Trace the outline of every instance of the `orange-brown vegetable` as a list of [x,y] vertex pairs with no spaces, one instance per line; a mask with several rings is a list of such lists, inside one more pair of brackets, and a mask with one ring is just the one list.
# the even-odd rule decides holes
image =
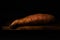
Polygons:
[[55,18],[53,17],[55,16],[47,14],[43,14],[37,13],[39,14],[35,14],[24,17],[26,18],[18,19],[12,22],[10,26],[12,26],[18,24],[22,24],[32,22],[34,22],[37,21],[35,22],[42,21],[45,23],[47,23]]

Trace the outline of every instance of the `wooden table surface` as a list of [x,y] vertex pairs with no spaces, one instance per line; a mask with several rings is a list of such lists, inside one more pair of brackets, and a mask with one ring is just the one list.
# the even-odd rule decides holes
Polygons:
[[19,27],[15,29],[10,29],[9,26],[4,26],[3,25],[2,30],[60,30],[60,26],[25,26]]

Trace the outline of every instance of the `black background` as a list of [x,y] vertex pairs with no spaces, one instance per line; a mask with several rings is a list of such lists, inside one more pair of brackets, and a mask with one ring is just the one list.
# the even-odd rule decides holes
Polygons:
[[10,1],[12,0],[6,1],[7,0],[3,1],[0,1],[0,11],[1,9],[0,14],[0,24],[1,26],[8,25],[9,22],[16,19],[24,17],[31,14],[38,13],[48,13],[54,15],[57,19],[58,21],[59,19],[60,16],[59,15],[59,2],[57,1],[42,1],[44,0],[40,1],[31,0],[33,1],[25,1],[27,0],[23,1],[25,0],[18,1],[20,0]]
[[[59,7],[59,1],[55,0],[54,1],[49,1],[49,0],[48,1],[44,1],[42,0],[42,1],[27,1],[26,0],[24,1],[24,0],[21,1],[16,1],[16,0],[12,1],[12,0],[7,1],[5,0],[5,1],[2,0],[2,1],[0,1],[0,26],[8,25],[6,23],[9,23],[11,20],[14,20],[14,19],[21,18],[30,14],[37,13],[37,12],[42,12],[42,13],[49,13],[55,16],[56,16],[57,20],[59,20],[60,16],[59,14],[60,12],[59,12],[60,7]],[[13,38],[14,37],[15,40],[15,36],[17,38],[19,36],[19,40],[22,37],[23,38],[23,37],[26,37],[27,38],[29,36],[30,37],[31,36],[33,38],[33,36],[35,37],[38,37],[39,36],[39,38],[42,37],[43,40],[43,37],[47,39],[47,38],[50,38],[50,37],[55,39],[56,37],[59,38],[60,35],[59,35],[60,33],[57,34],[57,32],[54,31],[55,33],[52,32],[52,31],[49,31],[47,34],[44,30],[44,33],[42,34],[42,32],[38,31],[36,32],[35,30],[34,33],[33,32],[31,33],[31,31],[28,32],[27,34],[28,34],[28,36],[25,34],[24,33],[27,33],[24,31],[24,33],[22,34],[22,32],[21,31],[19,31],[20,33],[17,33],[17,36],[16,33],[14,33],[12,34],[10,33],[12,31],[6,33],[6,31],[3,32],[4,35],[2,36],[0,35],[2,37],[5,37],[1,39],[7,38],[8,36],[10,36],[8,39],[11,39],[10,37],[12,37]],[[1,30],[0,33],[2,33]],[[5,35],[5,32],[7,35]],[[34,35],[31,35],[33,33]],[[14,35],[14,36],[11,36],[11,35]],[[16,32],[15,30],[14,32]],[[30,33],[29,35],[28,33]],[[58,22],[60,22],[58,21]],[[36,33],[38,33],[36,34]],[[21,35],[22,34],[22,36]],[[39,35],[39,34],[41,34]],[[40,32],[40,33],[39,32]],[[52,33],[51,33],[52,32]],[[9,34],[8,33],[9,33]],[[46,33],[46,34],[45,33]],[[44,34],[44,35],[43,34]],[[56,34],[57,34],[57,35]],[[43,36],[42,35],[43,35]],[[7,37],[6,37],[7,36]],[[27,37],[26,37],[27,36]],[[34,39],[35,39],[35,38]]]

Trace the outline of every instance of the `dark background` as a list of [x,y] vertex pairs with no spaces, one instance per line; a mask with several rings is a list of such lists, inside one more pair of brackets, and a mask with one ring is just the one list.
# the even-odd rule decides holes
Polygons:
[[[48,14],[51,14],[54,15],[57,19],[56,21],[59,22],[59,17],[60,17],[60,15],[59,14],[60,12],[59,12],[59,1],[56,1],[56,0],[53,1],[43,1],[43,0],[42,1],[35,1],[36,0],[30,1],[29,0],[27,1],[26,0],[24,1],[24,0],[21,1],[15,0],[15,1],[11,1],[11,0],[7,1],[5,0],[5,1],[0,1],[0,26],[8,25],[10,21],[10,22],[16,19],[21,18],[31,14],[34,14],[34,13],[48,13]],[[58,21],[57,20],[58,20]]]
[[[48,0],[48,1],[44,1],[42,0],[42,1],[36,1],[34,0],[34,1],[30,1],[28,0],[28,1],[25,0],[25,1],[23,0],[22,1],[14,0],[14,1],[10,0],[7,1],[5,0],[5,1],[4,0],[0,0],[0,26],[5,26],[8,25],[10,21],[15,20],[15,19],[21,18],[28,15],[33,14],[33,13],[42,12],[42,13],[49,13],[53,15],[58,19],[56,21],[57,21],[57,24],[59,22],[60,19],[59,19],[60,18],[60,14],[59,14],[60,12],[59,13],[60,5],[59,5],[59,1],[56,0],[52,1],[51,0],[50,1]],[[54,35],[54,37],[57,37],[58,38],[60,35],[59,35],[60,33],[58,33],[58,35],[54,34],[57,33],[57,32],[54,31],[54,33],[53,34],[51,33],[52,31],[49,31],[47,34],[48,36],[46,37],[44,36],[44,38],[48,38],[48,36],[49,36],[50,39],[50,35],[53,38],[53,36],[52,35]],[[14,33],[13,34],[9,32],[10,34],[8,34],[8,32],[6,33],[6,31],[4,31],[3,35],[4,35],[4,38],[7,36],[8,37],[8,36],[11,36],[13,38],[13,36],[10,35],[11,34],[14,35],[14,39],[15,37],[17,38],[15,35],[17,34]],[[36,35],[37,38],[37,35],[39,36],[38,34],[42,34],[42,35],[40,35],[41,37],[43,37],[42,35],[45,34],[46,35],[46,34],[45,34],[46,32],[44,31],[44,33],[42,34],[42,32],[39,31],[37,35],[35,33],[37,33],[37,31],[36,32],[34,31],[33,35],[34,35],[35,38],[35,35]],[[26,32],[24,31],[25,32],[25,35],[24,35],[24,33],[22,35],[26,36]],[[8,34],[8,36],[7,35],[4,35],[4,33]],[[20,33],[18,35],[20,34],[21,37],[21,34],[20,33],[23,33],[19,31]],[[31,31],[28,32],[32,34]],[[1,31],[0,33],[2,33]],[[29,34],[29,35],[32,36]],[[3,36],[0,36],[3,37]],[[48,34],[48,33],[50,33]],[[10,38],[10,39],[12,39]],[[15,32],[15,31],[14,32]],[[40,33],[39,32],[40,32]],[[28,33],[27,34],[28,34]],[[35,34],[35,35],[34,35]],[[22,36],[23,37],[23,36]]]

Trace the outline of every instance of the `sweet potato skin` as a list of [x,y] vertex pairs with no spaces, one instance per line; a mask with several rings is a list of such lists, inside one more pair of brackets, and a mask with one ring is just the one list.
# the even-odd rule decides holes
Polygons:
[[[27,16],[21,19],[17,19],[11,23],[10,27],[18,24],[19,25],[24,24],[33,23],[34,24],[35,23],[39,23],[37,22],[42,23],[47,23],[53,20],[54,18],[54,16],[52,15],[46,14],[42,14],[38,13],[40,14],[35,14]],[[24,25],[22,25],[22,26],[23,26]]]

